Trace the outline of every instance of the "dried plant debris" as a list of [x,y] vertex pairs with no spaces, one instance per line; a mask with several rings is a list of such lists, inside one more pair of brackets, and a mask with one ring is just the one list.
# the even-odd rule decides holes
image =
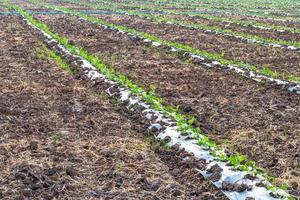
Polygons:
[[[2,199],[120,199],[171,199],[198,198],[199,193],[210,199],[226,199],[223,195],[200,177],[195,178],[193,173],[188,173],[191,169],[186,166],[180,170],[187,173],[194,181],[192,186],[184,181],[189,176],[174,176],[169,166],[179,166],[179,160],[173,160],[166,157],[163,150],[154,152],[148,143],[145,143],[143,129],[138,121],[130,121],[121,107],[108,101],[83,80],[76,80],[73,75],[63,71],[56,63],[44,54],[36,50],[41,48],[37,34],[16,17],[7,16],[0,18],[1,37],[6,39],[0,41],[1,51],[1,64],[9,66],[0,68],[1,89],[0,142],[0,195]],[[8,22],[14,26],[7,26]],[[101,89],[101,82],[97,85]]]

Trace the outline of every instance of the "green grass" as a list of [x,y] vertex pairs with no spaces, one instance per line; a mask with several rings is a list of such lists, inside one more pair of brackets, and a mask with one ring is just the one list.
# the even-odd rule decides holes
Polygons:
[[58,55],[52,50],[48,48],[47,48],[45,44],[41,43],[41,47],[39,51],[46,56],[49,57],[55,61],[60,68],[66,71],[71,74],[74,74],[74,72],[66,62]]

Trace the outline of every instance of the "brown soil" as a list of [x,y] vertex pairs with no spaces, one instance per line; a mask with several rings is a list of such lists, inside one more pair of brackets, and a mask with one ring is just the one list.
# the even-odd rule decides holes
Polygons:
[[123,15],[92,15],[101,18],[117,24],[127,26],[153,35],[169,41],[173,41],[184,44],[187,44],[200,49],[215,53],[224,54],[225,58],[231,60],[243,61],[244,62],[256,65],[260,67],[266,66],[286,75],[293,75],[300,76],[300,56],[298,52],[288,51],[279,48],[271,47],[265,47],[258,45],[243,42],[237,39],[218,36],[211,34],[202,33],[196,30],[185,28],[178,26],[158,23],[136,17]]
[[[267,21],[267,23],[274,24],[284,24],[291,27],[299,26],[299,22],[293,23],[295,22],[279,22],[281,21],[267,19],[263,17],[253,17],[242,15],[235,14],[233,13],[240,12],[243,7],[241,4],[237,9],[237,4],[233,4],[231,8],[223,10],[222,6],[215,6],[209,5],[209,7],[203,7],[198,8],[199,10],[200,11],[205,12],[212,9],[215,10],[210,13],[212,13],[215,11],[216,16],[217,15],[221,15],[225,17],[250,18],[248,19],[254,18],[254,20],[261,21]],[[147,4],[145,6],[154,11],[157,11],[162,9],[173,10],[177,12],[195,12],[196,10],[192,8],[190,3],[188,7],[177,8],[176,6],[172,6],[171,4],[167,5]],[[277,9],[275,13],[273,10],[269,10],[269,14],[280,17],[286,17],[287,12],[288,13],[293,15],[296,20],[298,18],[294,15],[297,14],[299,15],[295,10],[300,9],[296,7],[294,8],[290,8],[283,10]],[[120,8],[139,11],[141,9],[138,7],[135,8],[130,6],[118,6],[118,8]],[[227,11],[234,14],[228,15],[224,12],[221,11]],[[264,10],[265,11],[269,9],[262,7],[261,7],[260,9]],[[250,9],[251,5],[250,7],[244,6],[244,9]],[[141,6],[144,3],[140,3]]]
[[268,30],[264,30],[250,26],[246,27],[236,24],[232,24],[220,22],[212,20],[205,19],[200,17],[193,17],[185,16],[175,15],[173,16],[169,16],[174,18],[180,20],[182,20],[194,23],[204,24],[206,25],[219,27],[223,29],[227,29],[239,32],[242,32],[251,34],[263,37],[276,39],[290,41],[300,41],[300,34],[288,32],[281,32]]
[[[294,22],[288,21],[284,22],[280,21],[267,19],[262,17],[250,17],[239,15],[230,15],[222,14],[221,17],[223,17],[236,18],[241,20],[245,19],[250,20],[254,20],[254,21],[266,23],[272,25],[278,25],[285,26],[293,28],[293,27],[296,28],[300,29],[300,22]],[[62,6],[65,6],[71,9],[81,9],[85,7],[78,5],[77,5],[73,3],[70,3],[53,0],[47,0],[43,1],[52,4],[58,4]],[[12,0],[15,2],[19,2],[20,4],[20,0]],[[137,9],[129,8],[132,10],[139,10]],[[181,10],[183,12],[188,11],[186,10]],[[33,4],[30,4],[30,8],[32,5]],[[180,10],[176,9],[179,11],[181,11]],[[28,1],[27,4],[28,6]],[[88,8],[91,9],[93,8]],[[215,14],[218,15],[220,14]]]
[[[211,20],[207,20],[203,18],[199,17],[193,17],[176,15],[172,16],[173,15],[168,15],[168,17],[173,17],[180,20],[184,20],[192,22],[198,23],[220,27],[224,29],[228,29],[240,32],[244,32],[249,33],[263,37],[291,41],[298,41],[300,40],[300,36],[299,34],[295,34],[288,32],[281,33],[276,31],[273,31],[263,30],[251,27],[245,27],[233,24],[228,24]],[[63,6],[65,6],[71,9],[77,9],[79,5],[69,3],[64,3]],[[56,3],[54,2],[50,2],[51,4]],[[87,8],[83,6],[82,6],[81,8]]]
[[273,20],[263,18],[251,17],[242,16],[236,15],[237,16],[233,15],[235,16],[229,16],[235,18],[242,20],[244,19],[249,20],[253,20],[259,22],[266,23],[271,25],[275,25],[286,26],[288,27],[300,29],[300,22],[283,21]]
[[[103,58],[104,62],[132,78],[135,82],[146,87],[151,85],[157,88],[156,92],[170,104],[175,105],[180,105],[181,111],[196,115],[199,120],[197,125],[201,127],[207,135],[221,144],[225,143],[233,150],[246,154],[260,166],[268,169],[273,174],[284,181],[295,185],[299,190],[299,175],[300,165],[297,152],[300,144],[300,114],[300,96],[293,94],[281,89],[259,84],[250,80],[241,78],[236,74],[218,70],[202,68],[187,61],[185,62],[167,53],[162,49],[152,48],[137,40],[130,39],[125,35],[121,35],[109,30],[104,30],[98,26],[85,22],[80,22],[76,17],[56,16],[36,16],[42,21],[48,24],[51,29],[58,33],[67,37],[72,42],[86,48],[90,52],[98,55]],[[297,189],[291,192],[296,194]]]
[[[260,8],[261,10],[254,8],[257,11],[253,11],[247,12],[252,9],[250,8],[252,7],[240,6],[234,5],[233,7],[229,8],[225,8],[221,6],[211,6],[207,7],[208,11],[212,13],[218,13],[216,14],[226,15],[226,12],[233,13],[231,14],[242,13],[237,15],[242,16],[259,16],[263,18],[264,17],[259,15],[267,12],[269,13],[269,15],[275,16],[274,18],[280,17],[278,18],[284,18],[288,16],[288,14],[289,14],[291,18],[295,18],[299,17],[299,15],[296,10],[296,8],[291,8],[284,10],[279,8],[275,10],[270,9],[270,10],[262,8]],[[186,12],[193,11],[191,12],[195,11],[195,9],[190,7],[189,8],[185,7],[187,8],[181,8],[175,10],[177,11]],[[199,9],[206,12],[206,8]]]
[[[156,155],[151,148],[150,143],[144,141],[144,135],[138,122],[129,120],[122,108],[109,102],[101,92],[96,93],[92,87],[80,78],[76,79],[71,75],[62,71],[54,62],[43,55],[37,50],[40,46],[37,35],[25,25],[25,22],[12,16],[1,16],[0,21],[1,35],[0,48],[0,161],[0,199],[7,199],[196,199],[200,197],[204,199],[225,199],[220,192],[214,190],[211,185],[205,182],[191,167],[182,164],[179,157],[170,158],[166,153],[173,150],[158,149]],[[171,164],[183,174],[174,174]]]
[[[249,17],[238,15],[227,15],[223,14],[222,17],[236,18],[241,20],[245,19],[252,20],[259,22],[268,23],[266,24],[274,25],[278,25],[292,27],[300,29],[300,22],[296,23],[298,22],[292,23],[294,22],[284,22],[272,20],[267,19],[263,18],[257,18]],[[65,6],[71,9],[74,9],[79,8],[77,9],[85,8],[85,7],[78,5],[76,5],[72,3],[68,3],[64,2],[65,3],[59,2],[59,5]],[[53,0],[48,0],[44,2],[47,2],[53,4],[58,3],[57,1]],[[132,10],[136,10],[131,8],[130,8]],[[183,12],[187,10],[182,10]],[[91,9],[93,8],[88,8]]]

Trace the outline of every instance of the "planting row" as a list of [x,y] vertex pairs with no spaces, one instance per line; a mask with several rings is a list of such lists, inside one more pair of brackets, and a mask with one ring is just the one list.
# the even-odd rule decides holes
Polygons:
[[[279,15],[274,13],[263,12],[260,10],[247,10],[249,9],[242,10],[238,8],[240,7],[235,6],[234,10],[225,10],[219,7],[218,9],[214,8],[200,8],[198,9],[194,7],[189,6],[183,7],[175,7],[173,2],[173,6],[161,6],[156,4],[148,5],[142,3],[140,4],[136,4],[135,2],[129,3],[122,3],[118,2],[114,3],[109,3],[105,2],[102,4],[107,5],[116,5],[120,8],[130,9],[134,10],[143,9],[152,9],[161,10],[159,9],[167,10],[171,10],[179,12],[183,12],[192,14],[203,13],[220,14],[235,15],[237,14],[243,16],[251,16],[255,17],[259,16],[263,18],[269,18],[272,20],[281,21],[294,20],[299,22],[298,16],[299,16],[298,12],[296,11],[294,15],[286,14],[286,12],[280,12],[280,14]],[[296,9],[292,9],[293,12]]]
[[[188,11],[197,11],[201,10],[205,11],[221,13],[237,13],[245,15],[246,14],[263,16],[286,17],[291,17],[295,18],[299,16],[299,14],[296,9],[289,8],[287,11],[283,12],[279,10],[281,9],[273,10],[269,12],[261,9],[261,7],[256,8],[252,8],[250,9],[246,7],[237,6],[235,5],[231,7],[226,7],[226,5],[222,4],[213,4],[215,5],[209,4],[187,5],[182,6],[172,2],[172,4],[166,5],[167,4],[147,3],[149,4],[141,3],[141,4],[149,8],[156,8],[171,9],[181,11],[181,10]],[[136,8],[138,4],[134,3],[136,2],[131,1],[126,3],[122,2],[116,2],[119,6]],[[108,2],[104,2],[106,5],[107,3]],[[102,0],[101,3],[103,3],[103,2]]]
[[213,18],[201,16],[197,17],[198,16],[192,16],[174,15],[173,18],[177,19],[191,22],[195,23],[204,24],[211,26],[215,26],[224,29],[228,29],[233,31],[251,34],[259,36],[263,38],[265,37],[274,39],[275,41],[277,40],[281,41],[279,40],[296,41],[300,41],[300,29],[287,28],[281,26],[274,28],[265,26],[261,26],[261,24],[257,23],[246,22],[244,23],[237,20],[236,21],[232,20],[231,21],[223,18],[222,20],[210,20],[215,18]]
[[[81,77],[79,72],[73,71],[80,79],[76,80],[72,75],[63,72],[60,67],[68,65],[62,63],[54,53],[39,43],[39,32],[31,30],[25,22],[15,17],[7,16],[0,17],[1,37],[0,45],[1,49],[0,60],[1,65],[0,72],[0,120],[1,124],[0,135],[1,140],[0,147],[1,170],[0,179],[0,193],[1,199],[77,199],[122,198],[135,199],[154,198],[169,199],[198,198],[198,196],[209,199],[226,199],[226,197],[203,180],[197,171],[193,170],[194,162],[182,162],[183,158],[187,157],[186,152],[173,149],[165,149],[152,142],[152,148],[145,139],[151,141],[151,137],[145,138],[146,128],[133,118],[139,119],[132,113],[124,112],[123,108],[108,101],[104,93],[97,95],[106,87],[105,83],[99,83],[94,87]],[[7,24],[14,24],[13,28]]]
[[[79,16],[83,16],[94,22],[101,23],[130,33],[137,35],[146,39],[149,39],[158,44],[164,44],[173,48],[177,48],[184,51],[211,59],[219,61],[222,64],[228,65],[229,68],[232,64],[237,66],[260,74],[265,75],[276,78],[278,77],[283,78],[289,80],[293,82],[299,82],[299,77],[290,74],[285,78],[283,73],[279,73],[267,67],[263,66],[258,67],[237,61],[224,59],[224,53],[221,54],[213,53],[203,50],[197,49],[185,44],[181,44],[173,41],[163,40],[152,35],[150,35],[141,31],[136,31],[135,29],[131,29],[125,26],[116,25],[111,23],[106,22],[100,19],[83,15],[79,13],[64,9],[61,7],[56,7],[50,6],[51,8],[69,13]],[[173,33],[172,29],[179,29],[181,28],[172,26],[169,32],[171,32],[169,37],[171,37]],[[44,4],[44,6],[49,7],[49,5]],[[276,82],[282,84],[282,83],[287,84],[283,82]],[[197,37],[197,41],[193,41],[199,43],[199,42]],[[169,38],[174,41],[174,38]],[[203,43],[198,44],[203,46]],[[240,69],[236,71],[241,72]],[[187,31],[193,31],[192,29]],[[162,25],[161,23],[157,25]],[[156,31],[161,31],[162,29]],[[166,36],[165,34],[162,38]],[[229,46],[229,41],[227,41]],[[204,43],[204,47],[205,45],[207,43]],[[252,76],[250,72],[250,77]],[[219,48],[215,50],[219,50]],[[292,67],[295,68],[297,67]],[[243,70],[242,71],[244,74]]]
[[241,26],[254,28],[255,30],[258,29],[273,31],[279,32],[280,33],[284,32],[299,33],[299,28],[296,27],[298,26],[293,26],[293,24],[288,24],[285,26],[278,24],[275,23],[271,24],[265,22],[261,22],[245,18],[242,19],[236,18],[225,17],[212,15],[203,14],[201,15],[200,13],[199,17],[204,19],[209,20],[213,23],[217,23],[217,22],[225,24],[230,24],[237,25]]
[[[298,33],[299,29],[292,27],[285,27],[293,24],[289,24],[283,23],[284,26],[276,25],[269,25],[265,23],[257,22],[249,19],[245,21],[245,18],[241,19],[236,19],[220,17],[216,17],[212,15],[198,14],[190,15],[194,17],[189,17],[189,14],[183,14],[173,16],[182,20],[191,18],[190,21],[198,21],[207,25],[212,25],[216,26],[225,27],[237,31],[244,31],[244,33],[248,31],[254,34],[262,34],[267,33],[275,39],[282,39],[293,40],[293,35],[298,36],[294,34],[289,34],[289,32],[294,33]],[[156,11],[140,11],[135,13],[141,14],[150,13],[155,14]],[[178,13],[171,10],[163,11],[169,13]],[[114,9],[111,6],[106,6],[108,10]],[[104,14],[110,14],[111,12],[104,11]],[[74,4],[72,7],[78,9]],[[64,4],[64,6],[69,6],[68,4]],[[161,13],[162,11],[156,13],[157,14]],[[251,29],[247,27],[250,25]],[[261,30],[259,29],[263,29],[263,33]],[[72,2],[71,0],[67,2]],[[79,4],[84,4],[83,2]],[[94,11],[94,13],[96,12],[98,11]],[[80,2],[75,2],[78,3]]]
[[[271,38],[287,40],[292,40],[294,37],[289,38],[289,32],[295,34],[290,34],[290,36],[298,36],[294,33],[300,33],[300,29],[291,28],[284,26],[269,25],[264,23],[261,23],[249,20],[244,21],[246,19],[241,20],[229,18],[223,18],[217,17],[213,15],[197,14],[193,14],[191,15],[186,12],[179,12],[172,10],[164,9],[156,7],[152,9],[147,7],[139,6],[139,10],[147,10],[151,12],[155,11],[155,9],[159,13],[168,14],[166,15],[175,14],[185,17],[193,16],[194,17],[199,16],[195,19],[207,21],[205,23],[212,23],[212,25],[216,25],[224,28],[232,28],[232,30],[241,31],[245,29],[245,32],[250,31],[254,34],[265,33],[261,31],[263,30],[267,33],[271,33]],[[92,9],[93,8],[118,9],[120,7],[116,4],[106,5],[97,4],[93,3]],[[82,5],[86,5],[87,3],[69,0],[65,0],[63,1]],[[224,21],[228,25],[224,26]],[[251,29],[246,27],[250,26]],[[202,23],[204,21],[199,21]],[[234,26],[239,25],[236,27]]]
[[[142,85],[157,87],[157,93],[166,98],[167,102],[175,106],[180,104],[182,110],[187,113],[194,114],[199,118],[198,123],[207,134],[221,143],[227,140],[234,140],[232,148],[240,150],[256,160],[262,166],[269,168],[276,175],[292,180],[297,180],[297,176],[293,177],[294,172],[288,171],[289,167],[279,163],[288,163],[293,166],[297,166],[293,155],[295,150],[288,148],[284,148],[286,139],[279,136],[286,132],[286,115],[291,119],[288,130],[291,141],[299,141],[297,134],[299,117],[297,113],[299,109],[299,97],[286,93],[275,88],[267,88],[259,86],[250,81],[237,79],[233,73],[211,69],[207,70],[198,68],[192,64],[184,63],[171,55],[166,54],[163,50],[149,48],[143,41],[131,38],[125,35],[121,36],[112,31],[84,22],[77,24],[78,20],[64,17],[55,19],[45,16],[38,17],[48,24],[55,31],[65,35],[74,43],[85,47],[90,52],[105,58],[107,64],[117,67],[119,66],[118,70],[123,72]],[[283,155],[290,155],[290,161],[283,161],[280,159],[288,159]],[[253,148],[254,141],[256,145],[250,156],[249,148]],[[285,124],[281,132],[277,127],[281,124]],[[250,133],[252,135],[250,143],[247,139]],[[180,77],[176,81],[172,80],[174,76]],[[287,149],[285,153],[281,154],[281,149]],[[273,113],[273,109],[278,110],[278,114]],[[279,113],[283,113],[282,118],[278,118]],[[279,148],[277,152],[272,152],[274,148]],[[273,143],[281,138],[280,143]],[[262,95],[269,97],[261,99]],[[275,105],[272,99],[276,100]],[[287,105],[281,108],[280,105]],[[276,158],[275,162],[272,158]],[[230,105],[235,105],[235,108]]]
[[149,20],[138,18],[133,16],[115,15],[103,16],[105,15],[96,15],[95,17],[107,20],[107,21],[132,28],[155,36],[165,40],[187,45],[191,46],[191,47],[222,55],[222,57],[228,60],[239,61],[245,62],[260,67],[267,67],[287,76],[292,75],[299,76],[299,52],[287,51],[273,47],[264,47],[246,43],[234,38],[229,38],[225,36],[217,36],[213,34],[200,32],[189,28],[185,28],[181,26],[177,26],[155,22]]
[[[93,4],[82,3],[73,1],[67,1],[71,2],[92,8],[93,9],[98,9],[112,11],[122,14],[127,13],[125,14],[133,15],[141,17],[145,17],[158,22],[170,24],[174,24],[179,25],[184,27],[196,29],[205,33],[215,34],[237,39],[248,42],[268,46],[272,46],[276,47],[285,48],[288,50],[298,50],[299,52],[300,46],[300,42],[295,42],[300,40],[300,34],[294,33],[282,34],[282,32],[270,32],[274,34],[271,34],[268,32],[258,30],[258,35],[253,31],[246,30],[242,31],[238,29],[243,27],[238,26],[236,30],[224,27],[225,26],[221,27],[209,24],[208,20],[205,24],[203,21],[192,18],[185,17],[181,18],[177,16],[178,17],[162,16],[154,16],[153,14],[149,14],[133,12],[126,10],[122,10],[113,8],[109,6],[100,6]],[[281,34],[285,40],[281,40]],[[168,12],[171,13],[177,13],[175,12]],[[289,39],[291,41],[285,41]]]
[[[226,17],[226,19],[230,21],[234,21],[238,20],[239,24],[245,22],[254,24],[259,23],[260,26],[268,27],[274,29],[280,29],[278,30],[285,29],[291,31],[293,30],[293,28],[299,29],[300,25],[299,21],[285,20],[268,18],[253,16],[249,16],[239,15],[231,13],[225,14],[219,14],[214,12],[212,13],[206,10],[200,11],[188,12],[184,10],[180,11],[175,11],[172,9],[166,9],[155,7],[152,8],[143,6],[138,4],[133,5],[135,6],[128,7],[124,7],[116,5],[117,4],[109,3],[105,2],[104,6],[108,6],[111,8],[127,9],[132,10],[136,12],[142,12],[146,11],[152,13],[159,13],[164,14],[177,13],[181,15],[188,16],[186,15],[197,16],[202,17],[208,14],[214,19],[218,19],[218,17],[214,17],[214,16],[218,16],[222,18]],[[66,2],[72,2],[72,0],[64,0],[63,3],[60,0],[59,4],[60,3],[64,4],[64,6],[71,6],[65,3]],[[53,3],[57,2],[53,0],[48,0],[48,2],[55,2]],[[275,26],[280,26],[278,27]]]
[[[267,178],[267,177],[256,169],[255,165],[251,164],[250,168],[240,162],[245,161],[245,157],[237,156],[231,156],[227,157],[222,150],[204,136],[198,132],[188,124],[184,125],[180,114],[176,114],[175,110],[161,104],[161,100],[153,96],[152,92],[148,94],[141,88],[135,85],[124,76],[118,75],[104,65],[97,57],[90,55],[84,50],[77,47],[69,43],[63,38],[58,35],[51,32],[46,25],[39,22],[34,19],[29,15],[18,7],[13,7],[17,10],[28,20],[29,25],[39,28],[46,38],[46,42],[57,52],[64,57],[70,62],[75,65],[81,66],[88,77],[97,82],[106,82],[110,86],[107,90],[109,94],[117,97],[126,104],[135,110],[139,111],[145,115],[153,123],[150,127],[151,129],[155,126],[158,131],[161,131],[157,137],[170,138],[171,143],[178,145],[179,143],[179,148],[186,148],[188,152],[192,153],[198,158],[206,160],[204,163],[211,161],[208,165],[204,165],[204,169],[200,167],[201,173],[209,178],[217,187],[221,188],[230,199],[243,199],[247,197],[261,197],[264,199],[273,199],[261,186],[256,185],[261,179],[246,178],[247,173],[235,172],[231,169],[225,163],[212,161],[212,157],[205,154],[205,150],[196,145],[196,141],[201,146],[209,149],[213,156],[224,161],[228,161],[234,166],[244,170],[243,166],[247,168],[246,170]],[[277,188],[262,180],[268,187],[272,191],[273,195],[284,198],[289,198],[284,192]],[[195,141],[184,137],[183,133],[192,133]],[[165,118],[165,116],[169,116],[175,119],[178,127],[173,127],[172,119]],[[140,101],[139,98],[143,101],[147,101],[154,110],[150,109],[148,105]],[[115,84],[117,83],[121,86],[129,87],[130,90],[124,88],[120,88]],[[105,77],[97,72],[96,68],[103,73]],[[83,57],[74,56],[72,53],[78,54]],[[234,189],[236,185],[240,185],[238,190]],[[59,41],[64,47],[58,44],[55,40]],[[89,61],[97,67],[90,66]],[[132,94],[138,95],[135,97],[130,95]],[[215,173],[219,174],[216,179]],[[215,178],[211,179],[212,175]],[[153,115],[157,117],[152,118]]]
[[[211,5],[216,6],[224,6],[223,9],[227,6],[231,7],[236,6],[234,7],[239,7],[251,9],[251,8],[256,9],[254,8],[261,9],[286,9],[290,10],[290,9],[299,7],[299,3],[296,0],[292,1],[287,1],[283,2],[279,1],[267,1],[252,2],[250,5],[248,1],[203,1],[199,2],[194,0],[188,1],[173,1],[171,2],[158,0],[160,1],[136,1],[140,4],[151,4],[160,5],[176,6],[178,5],[188,7],[186,6],[192,7],[203,6],[207,5],[207,6]],[[133,3],[133,1],[127,0],[126,1],[122,1],[122,2],[127,3]],[[100,0],[95,1],[104,3],[107,1]]]

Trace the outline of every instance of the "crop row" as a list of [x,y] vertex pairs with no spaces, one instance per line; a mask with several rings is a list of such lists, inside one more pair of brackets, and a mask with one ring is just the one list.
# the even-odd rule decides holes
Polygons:
[[200,16],[202,18],[220,22],[232,24],[238,24],[236,25],[251,27],[260,29],[265,30],[271,30],[279,32],[284,32],[299,33],[300,35],[300,29],[277,25],[273,25],[255,21],[251,20],[244,19],[242,20],[233,18],[217,16],[216,15],[200,14],[196,16]]
[[[49,42],[53,42],[53,38],[61,43],[68,51],[81,57],[88,61],[96,67],[108,79],[117,83],[121,86],[126,88],[130,88],[130,92],[136,95],[144,101],[151,105],[152,109],[169,117],[173,118],[175,120],[179,130],[182,132],[191,134],[198,140],[198,144],[204,148],[209,149],[212,155],[219,160],[226,161],[230,163],[237,168],[243,170],[249,170],[253,173],[266,177],[268,177],[258,168],[256,168],[254,163],[250,161],[247,161],[248,165],[243,165],[242,162],[246,161],[246,157],[241,155],[233,156],[226,156],[223,150],[205,136],[201,134],[200,130],[191,126],[193,119],[189,117],[188,121],[186,117],[178,113],[176,109],[169,106],[165,106],[162,99],[157,97],[151,92],[147,92],[142,88],[136,85],[126,77],[123,75],[119,75],[114,71],[110,69],[102,63],[99,58],[89,54],[83,49],[70,44],[68,42],[66,38],[63,38],[56,34],[51,32],[48,27],[44,24],[36,20],[18,6],[9,5],[22,14],[31,23],[35,26],[44,31],[44,33],[48,35]],[[85,63],[85,68],[89,68],[95,71],[88,71],[91,78],[99,77],[96,72],[92,67],[87,67],[86,61],[82,63]],[[285,194],[279,189],[273,186],[269,185],[269,189],[276,193],[280,192],[279,193],[284,196]],[[128,98],[128,90],[126,95]],[[122,90],[123,94],[124,94],[124,90]]]
[[[158,6],[169,6],[173,7],[175,6],[178,8],[214,8],[224,10],[229,10],[233,8],[236,9],[240,9],[245,10],[245,8],[248,10],[258,9],[260,11],[264,10],[268,11],[271,10],[276,9],[276,11],[290,11],[298,5],[299,5],[298,2],[294,1],[285,1],[284,3],[279,1],[267,2],[253,2],[249,6],[249,2],[235,1],[236,2],[230,1],[219,1],[215,2],[211,1],[203,1],[199,2],[195,1],[191,0],[193,1],[174,1],[170,2],[166,1],[139,1],[139,4],[153,5]],[[127,1],[121,1],[124,3],[132,3],[134,2],[129,0]],[[95,2],[102,2],[104,1],[99,0]]]
[[[300,42],[295,42],[275,39],[267,38],[243,32],[239,32],[228,29],[224,29],[214,26],[207,25],[198,23],[186,22],[187,21],[178,20],[165,16],[157,16],[150,14],[144,14],[137,12],[132,11],[113,8],[109,6],[101,6],[93,4],[77,2],[70,0],[66,1],[89,7],[97,9],[106,10],[112,11],[120,13],[127,13],[127,14],[141,17],[145,17],[154,21],[162,23],[170,24],[170,23],[178,25],[189,28],[191,28],[214,34],[221,35],[228,37],[233,37],[237,39],[251,43],[259,44],[265,46],[270,46],[299,51],[300,47]],[[173,11],[168,11],[167,14],[179,14]]]
[[[193,13],[204,12],[224,14],[230,15],[234,15],[238,14],[238,15],[255,17],[259,16],[265,18],[269,18],[275,20],[294,20],[299,21],[297,18],[299,15],[296,11],[294,15],[286,14],[288,12],[273,13],[265,12],[260,9],[247,9],[241,10],[241,7],[236,7],[235,5],[234,9],[225,9],[222,5],[215,8],[214,7],[210,5],[206,5],[205,7],[200,7],[196,10],[194,6],[193,7],[189,6],[174,6],[174,3],[171,7],[174,8],[174,7],[178,10],[183,10],[186,12]],[[130,3],[115,3],[119,6],[129,8],[131,7],[132,9],[136,8],[140,8],[141,6],[133,2]],[[146,8],[150,9],[163,8],[161,9],[166,8],[170,10],[170,7],[169,7],[159,6],[159,4],[157,4],[149,5],[148,3],[146,7],[145,4],[142,7]],[[293,12],[293,9],[290,10]]]
[[[202,62],[210,62],[213,66],[217,66],[226,67],[234,70],[244,76],[257,80],[261,81],[265,80],[275,82],[280,85],[289,85],[288,82],[278,80],[275,78],[284,77],[279,73],[267,68],[259,68],[255,66],[237,61],[226,60],[222,55],[201,50],[192,47],[188,45],[176,43],[177,42],[166,41],[149,34],[134,30],[124,26],[118,25],[105,21],[101,19],[78,13],[68,9],[61,7],[51,6],[44,4],[42,5],[52,9],[54,9],[66,12],[86,19],[92,22],[97,23],[113,28],[126,32],[153,42],[154,44],[161,45],[169,46],[174,50],[186,52],[193,57],[199,58]],[[298,91],[299,86],[292,84],[287,87],[290,91]],[[299,77],[291,76],[286,79],[294,82],[299,83]],[[208,58],[203,61],[203,57]],[[219,62],[213,62],[217,60]],[[36,2],[35,0],[31,2]]]
[[[208,20],[231,23],[239,25],[249,26],[254,28],[268,30],[272,30],[280,32],[285,31],[293,33],[300,33],[300,30],[296,28],[292,28],[284,26],[266,24],[266,23],[259,22],[252,20],[242,19],[244,20],[239,20],[235,18],[228,17],[219,17],[215,15],[217,14],[211,14],[198,12],[192,13],[194,12],[184,11],[178,10],[178,11],[171,9],[156,7],[149,7],[135,4],[132,8],[137,8],[140,10],[146,10],[151,11],[155,10],[159,13],[170,14],[184,15],[191,16],[197,16]],[[110,3],[110,4],[105,3],[104,5],[102,4],[103,7],[110,8],[115,8],[115,9],[119,8],[124,7],[119,4]],[[130,6],[126,4],[125,8],[130,8]],[[64,0],[64,2],[73,2],[68,0]],[[101,3],[96,5],[101,6]],[[81,3],[77,1],[76,1],[76,3]],[[136,12],[137,14],[137,10],[133,10]]]

